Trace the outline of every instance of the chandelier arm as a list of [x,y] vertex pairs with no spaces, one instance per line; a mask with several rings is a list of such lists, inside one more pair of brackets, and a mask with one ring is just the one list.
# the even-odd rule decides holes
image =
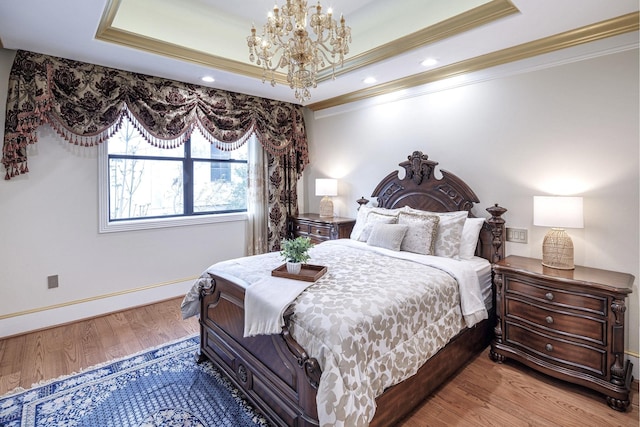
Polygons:
[[325,65],[321,68],[327,68],[325,67],[329,66],[335,69],[336,65],[340,65],[344,62],[341,58],[336,59],[332,59],[329,55],[328,57],[326,52],[319,51],[319,55],[323,56],[322,57],[321,61],[317,64],[320,65]]
[[321,44],[326,43],[326,42],[336,38],[335,34],[330,33],[332,32],[323,31],[320,33],[315,33],[317,37],[316,38],[316,43]]
[[327,48],[323,45],[323,49],[318,49],[317,52],[320,53],[325,60],[327,62],[331,65],[341,65],[344,61],[344,55],[337,51],[333,51]]

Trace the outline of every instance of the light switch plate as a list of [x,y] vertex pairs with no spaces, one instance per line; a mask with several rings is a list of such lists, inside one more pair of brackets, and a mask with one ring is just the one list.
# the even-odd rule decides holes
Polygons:
[[506,227],[506,239],[508,242],[523,243],[528,243],[528,230],[520,228],[514,228]]

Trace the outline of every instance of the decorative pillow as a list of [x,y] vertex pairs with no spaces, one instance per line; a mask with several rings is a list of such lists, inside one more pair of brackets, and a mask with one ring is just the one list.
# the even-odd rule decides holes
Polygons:
[[361,232],[357,240],[367,242],[370,235],[374,225],[377,223],[396,224],[398,219],[397,215],[389,215],[376,212],[372,210],[367,216],[366,223]]
[[468,211],[440,212],[436,212],[424,211],[410,208],[408,211],[432,215],[437,215],[439,219],[438,229],[435,246],[435,255],[450,258],[458,258],[460,241],[465,221],[468,215]]
[[408,229],[408,226],[403,224],[378,222],[373,224],[371,232],[367,240],[367,244],[373,246],[389,249],[395,251],[399,251],[403,240]]
[[459,211],[459,212],[439,214],[438,234],[437,235],[435,247],[435,255],[451,258],[457,258],[459,254],[459,248],[463,226],[468,215],[468,211]]
[[438,227],[439,217],[435,215],[429,215],[413,212],[400,212],[398,218],[398,224],[406,224],[408,228],[401,245],[401,250],[416,253],[427,255],[434,255],[436,238]]
[[459,250],[459,258],[469,260],[474,256],[478,241],[480,231],[485,221],[485,218],[467,218],[465,221],[462,232]]
[[367,218],[369,213],[374,212],[379,214],[393,216],[397,216],[399,212],[405,208],[393,209],[389,209],[371,206],[367,205],[362,205],[358,210],[355,224],[349,237],[354,240],[365,241],[368,239],[366,237],[362,239],[361,234],[367,223]]

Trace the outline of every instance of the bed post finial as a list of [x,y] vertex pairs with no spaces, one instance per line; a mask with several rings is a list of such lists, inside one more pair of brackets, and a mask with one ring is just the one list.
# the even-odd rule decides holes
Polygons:
[[493,236],[492,243],[493,250],[491,262],[495,263],[504,258],[505,254],[504,240],[505,232],[504,227],[505,221],[501,216],[508,210],[500,206],[497,203],[493,206],[486,209],[492,216],[487,221],[491,227],[491,232]]
[[358,211],[364,205],[366,205],[369,201],[368,199],[364,198],[364,196],[361,197],[361,198],[357,200],[358,205],[359,205],[357,209]]

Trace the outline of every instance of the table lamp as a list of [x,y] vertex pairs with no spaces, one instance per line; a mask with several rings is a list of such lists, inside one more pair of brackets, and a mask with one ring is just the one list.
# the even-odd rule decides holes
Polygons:
[[574,249],[572,240],[563,228],[583,228],[583,197],[549,196],[534,196],[533,223],[537,226],[553,227],[544,237],[542,253],[542,265],[552,268],[567,270],[575,269],[574,260]]
[[333,203],[330,197],[337,195],[337,179],[316,179],[315,184],[316,192],[316,196],[323,196],[320,203],[319,213],[320,217],[334,217]]

